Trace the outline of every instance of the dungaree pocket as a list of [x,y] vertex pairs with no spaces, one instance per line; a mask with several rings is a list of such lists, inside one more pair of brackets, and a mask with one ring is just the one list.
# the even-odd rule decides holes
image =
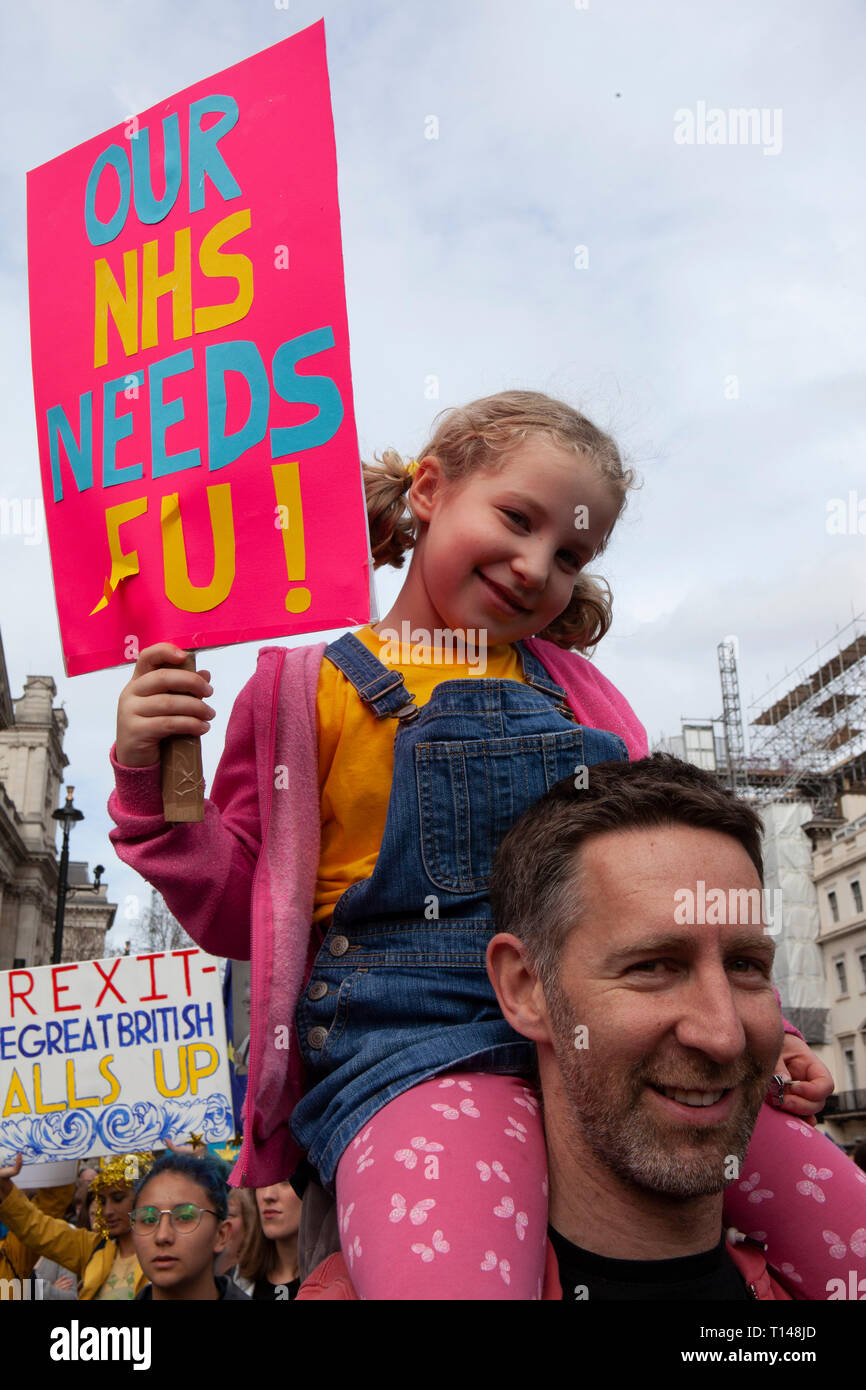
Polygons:
[[557,782],[570,775],[584,762],[583,730],[579,726],[560,733],[546,733],[497,739],[446,740],[416,744],[414,753],[424,867],[431,881],[443,890],[458,893],[477,893],[486,889],[499,843],[521,814]]

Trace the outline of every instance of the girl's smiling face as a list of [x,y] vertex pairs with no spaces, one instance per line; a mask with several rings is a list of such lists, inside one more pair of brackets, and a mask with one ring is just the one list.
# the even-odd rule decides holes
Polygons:
[[441,626],[456,631],[472,628],[485,630],[487,644],[512,642],[544,630],[568,606],[578,574],[600,548],[619,514],[620,502],[612,486],[589,460],[555,444],[550,438],[536,434],[517,446],[498,471],[480,470],[463,480],[448,480],[434,456],[420,460],[411,494],[412,509],[426,526],[416,545],[426,596]]

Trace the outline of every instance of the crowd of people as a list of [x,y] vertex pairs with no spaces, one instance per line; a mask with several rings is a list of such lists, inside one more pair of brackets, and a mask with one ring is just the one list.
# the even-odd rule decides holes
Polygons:
[[[301,1203],[288,1181],[253,1191],[228,1186],[228,1165],[206,1148],[173,1148],[156,1157],[151,1153],[130,1153],[103,1160],[98,1169],[83,1167],[75,1185],[26,1193],[11,1181],[20,1171],[20,1159],[0,1170],[0,1219],[8,1229],[0,1244],[0,1287],[14,1289],[10,1296],[20,1297],[22,1281],[31,1280],[31,1297],[48,1300],[147,1301],[177,1300],[290,1301],[298,1295],[298,1233]],[[62,1216],[53,1214],[59,1203],[69,1202]]]

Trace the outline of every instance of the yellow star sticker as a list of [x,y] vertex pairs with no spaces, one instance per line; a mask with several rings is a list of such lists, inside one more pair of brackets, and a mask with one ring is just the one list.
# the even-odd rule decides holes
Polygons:
[[189,1142],[193,1148],[206,1147],[204,1143],[202,1135],[191,1131]]
[[234,1161],[237,1157],[238,1149],[228,1144],[225,1147],[214,1150],[218,1156],[228,1162]]

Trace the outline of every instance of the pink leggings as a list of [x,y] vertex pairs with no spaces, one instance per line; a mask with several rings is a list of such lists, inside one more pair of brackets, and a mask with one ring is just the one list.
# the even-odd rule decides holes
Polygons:
[[[342,1248],[359,1298],[375,1300],[531,1300],[540,1298],[545,1261],[547,1213],[546,1150],[536,1094],[521,1078],[466,1072],[434,1077],[397,1097],[376,1114],[344,1152],[337,1170],[337,1198]],[[849,1286],[849,1267],[866,1278],[866,1175],[819,1131],[764,1104],[739,1176],[725,1191],[724,1223],[767,1244],[767,1261],[795,1297],[826,1301],[840,1279]]]
[[341,1244],[356,1291],[363,1300],[530,1300],[540,1298],[545,1263],[547,1219],[546,1152],[536,1093],[519,1077],[463,1072],[432,1078],[397,1097],[376,1114],[341,1156],[336,1178]]

